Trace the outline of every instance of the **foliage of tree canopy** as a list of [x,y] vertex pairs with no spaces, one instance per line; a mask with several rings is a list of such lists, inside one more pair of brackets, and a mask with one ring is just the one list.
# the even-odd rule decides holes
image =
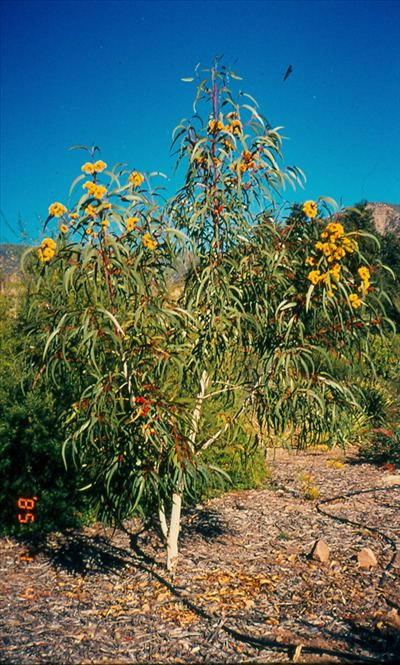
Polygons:
[[[278,198],[283,187],[301,185],[304,176],[298,167],[282,165],[280,128],[273,128],[262,115],[253,97],[241,91],[233,92],[238,76],[218,64],[208,70],[196,69],[194,115],[177,126],[172,139],[179,163],[186,165],[185,185],[165,204],[152,184],[158,174],[128,169],[119,163],[110,170],[92,149],[70,191],[81,193],[67,206],[57,201],[50,205],[48,221],[55,235],[44,239],[39,248],[25,256],[25,270],[31,277],[27,331],[31,358],[40,377],[62,393],[64,411],[61,423],[64,461],[86,476],[85,487],[101,515],[121,523],[127,516],[157,512],[166,542],[168,569],[176,563],[182,497],[193,494],[197,483],[222,470],[209,467],[207,452],[212,446],[233,441],[241,429],[253,440],[291,435],[299,446],[341,436],[341,406],[356,414],[360,408],[358,391],[334,375],[333,358],[349,360],[367,358],[370,335],[382,331],[387,323],[383,305],[385,297],[364,252],[364,242],[377,243],[372,234],[346,225],[345,217],[331,200],[306,201],[287,223]],[[62,392],[65,385],[74,386],[70,396]]]

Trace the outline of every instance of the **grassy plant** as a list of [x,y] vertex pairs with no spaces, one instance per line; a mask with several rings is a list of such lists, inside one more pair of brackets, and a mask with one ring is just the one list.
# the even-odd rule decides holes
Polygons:
[[313,475],[309,473],[300,473],[299,478],[301,485],[301,491],[304,498],[308,500],[314,500],[319,498],[320,493]]

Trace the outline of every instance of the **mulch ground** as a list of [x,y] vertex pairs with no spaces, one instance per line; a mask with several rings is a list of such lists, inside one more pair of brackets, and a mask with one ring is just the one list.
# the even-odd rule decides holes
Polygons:
[[[263,489],[228,493],[185,512],[181,537],[181,557],[177,573],[172,578],[163,568],[164,552],[156,533],[148,531],[134,537],[139,525],[134,521],[125,523],[126,529],[114,532],[99,525],[66,534],[53,534],[34,552],[12,538],[0,538],[0,663],[259,663],[284,662],[317,663],[388,662],[400,660],[400,560],[396,554],[400,536],[400,474],[359,461],[353,452],[344,458],[340,451],[327,452],[291,454],[281,451],[270,462],[271,482]],[[308,556],[316,539],[323,539],[330,547],[330,558],[325,564]],[[367,570],[358,566],[357,553],[368,546],[377,556],[378,565]]]

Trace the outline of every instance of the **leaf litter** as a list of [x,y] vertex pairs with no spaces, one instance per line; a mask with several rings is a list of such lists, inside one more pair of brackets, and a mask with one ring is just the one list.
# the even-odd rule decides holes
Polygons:
[[[98,524],[81,530],[52,535],[26,552],[26,546],[12,538],[0,539],[1,566],[0,635],[1,663],[127,663],[332,662],[389,662],[400,658],[400,567],[392,565],[400,535],[400,486],[384,483],[388,471],[359,461],[352,451],[332,465],[332,453],[296,454],[280,450],[271,462],[271,484],[258,490],[235,491],[186,510],[183,521],[180,564],[175,578],[165,574],[162,543],[153,531],[144,531],[135,540],[145,559],[132,549],[129,534],[139,533],[140,523],[131,520],[114,533]],[[312,545],[320,537],[329,544],[331,558],[324,564],[309,557]],[[357,566],[357,552],[366,547],[373,549],[379,564],[369,570]],[[304,477],[310,478],[318,491],[318,498],[306,498]],[[29,560],[20,559],[25,552]]]

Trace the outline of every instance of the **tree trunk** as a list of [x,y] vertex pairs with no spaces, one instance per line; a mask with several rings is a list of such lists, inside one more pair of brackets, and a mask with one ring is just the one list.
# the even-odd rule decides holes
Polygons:
[[168,540],[168,526],[165,511],[165,507],[164,502],[161,502],[158,512],[159,516],[159,520],[162,534],[166,543]]
[[[181,482],[172,496],[172,506],[170,518],[168,526],[165,510],[165,506],[162,502],[159,507],[159,520],[162,533],[166,541],[167,551],[167,570],[173,573],[177,565],[178,555],[178,541],[180,528],[183,486],[183,482]],[[203,371],[200,383],[200,388],[195,407],[193,411],[191,426],[189,437],[193,452],[197,435],[202,409],[202,405],[209,382],[209,378],[207,372]]]
[[178,540],[180,528],[181,509],[182,501],[182,493],[174,493],[172,499],[172,507],[167,542],[167,570],[170,572],[174,572],[178,558]]

